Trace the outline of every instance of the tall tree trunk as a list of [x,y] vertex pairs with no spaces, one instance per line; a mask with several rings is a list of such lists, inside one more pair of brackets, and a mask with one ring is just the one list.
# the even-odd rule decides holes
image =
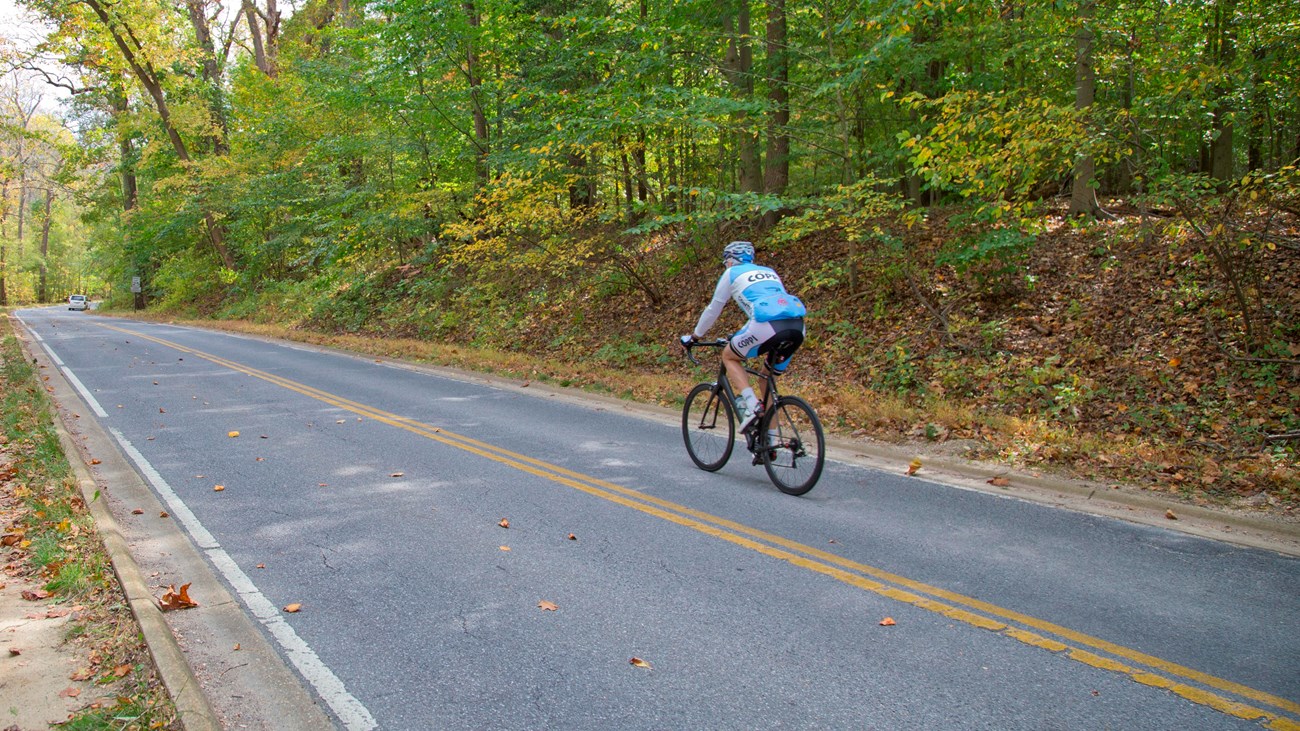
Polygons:
[[[764,179],[764,191],[773,195],[784,195],[789,181],[789,164],[790,142],[788,131],[790,115],[789,82],[790,78],[789,57],[786,45],[788,24],[784,0],[769,0],[766,34],[766,55],[769,66],[770,88],[768,96],[771,107],[767,128],[767,154]],[[775,224],[779,217],[778,212],[772,211],[764,215],[764,224],[769,227]]]
[[[17,232],[16,240],[17,254],[20,261],[23,253],[27,200],[27,162],[25,154],[25,148],[26,134],[19,134],[16,144],[16,160],[18,171],[18,181]],[[25,132],[28,128],[35,109],[26,110],[18,107],[22,123],[22,128]]]
[[[24,249],[25,217],[27,206],[27,200],[26,195],[27,191],[25,166],[20,163],[18,186],[17,231],[16,239],[17,255],[21,261]],[[18,145],[20,162],[22,160],[22,141],[20,138]]]
[[[644,127],[639,127],[637,131],[637,144],[634,153],[635,171],[637,186],[637,199],[644,204],[648,201],[649,191],[646,153],[648,144],[648,137]],[[644,26],[648,19],[648,0],[639,0],[640,20]]]
[[621,151],[620,156],[621,172],[626,221],[630,223],[632,217],[634,194],[632,168],[625,145],[625,139],[620,135],[616,141]]
[[40,247],[39,272],[37,302],[44,303],[49,301],[47,280],[48,274],[47,262],[49,249],[49,236],[51,227],[52,211],[52,204],[54,197],[54,192],[51,187],[46,190]]
[[[1125,69],[1125,79],[1122,87],[1121,108],[1128,114],[1132,109],[1136,93],[1136,65],[1135,52],[1138,47],[1138,35],[1136,26],[1132,26],[1129,30],[1126,46],[1124,69]],[[1120,194],[1127,194],[1132,191],[1135,179],[1135,169],[1137,162],[1134,152],[1139,149],[1140,141],[1136,133],[1130,130],[1132,149],[1118,161],[1116,191]]]
[[[179,159],[187,163],[191,161],[189,150],[172,120],[171,112],[157,74],[148,60],[139,56],[135,51],[139,48],[128,28],[126,35],[111,16],[102,0],[82,0],[94,12],[108,32],[138,81],[143,85],[153,101],[161,123]],[[225,267],[235,269],[235,262],[224,242],[223,228],[208,210],[204,215],[207,236]]]
[[[941,83],[946,73],[948,62],[936,56],[935,45],[943,33],[942,21],[936,16],[917,24],[912,33],[912,41],[918,53],[927,59],[924,65],[924,75],[917,74],[900,84],[900,93],[905,94],[911,91],[918,91],[928,99],[938,98],[942,93]],[[924,180],[917,174],[906,171],[902,186],[906,196],[914,205],[920,207],[928,204],[923,187]],[[909,128],[916,129],[920,126],[921,115],[913,108],[909,114]],[[1004,7],[1003,13],[1011,12]]]
[[[1264,82],[1260,74],[1260,68],[1266,58],[1265,49],[1256,47],[1252,53],[1252,98],[1247,138],[1248,142],[1247,154],[1249,171],[1256,171],[1265,167],[1266,163],[1264,150],[1266,141],[1270,136],[1267,131],[1269,114],[1269,99],[1264,89]],[[1274,145],[1269,145],[1270,153],[1275,149]]]
[[1231,86],[1227,77],[1233,72],[1232,68],[1236,55],[1236,10],[1238,0],[1220,0],[1215,4],[1211,45],[1214,52],[1213,62],[1218,69],[1220,78],[1212,87],[1214,99],[1212,130],[1208,161],[1210,176],[1220,181],[1228,181],[1234,178],[1234,128],[1231,104]]
[[[1089,111],[1095,100],[1096,80],[1093,58],[1094,32],[1091,26],[1095,15],[1096,0],[1080,0],[1078,10],[1078,29],[1076,33],[1076,94],[1075,107],[1084,120],[1085,134],[1092,134],[1091,125],[1087,120]],[[1095,173],[1095,160],[1091,154],[1085,152],[1076,160],[1070,206],[1068,215],[1096,218],[1100,211],[1093,185]]]
[[[754,89],[750,7],[749,0],[738,0],[733,14],[728,14],[724,22],[729,40],[724,66],[727,79],[743,105],[752,102]],[[757,131],[751,128],[748,112],[741,109],[732,114],[739,160],[739,187],[742,192],[759,192],[763,181],[758,153]]]
[[281,17],[275,0],[267,0],[265,14],[260,10],[254,0],[243,0],[242,8],[249,30],[254,49],[254,59],[258,69],[267,77],[274,78],[278,73],[278,31]]
[[170,108],[167,102],[157,75],[154,71],[150,62],[137,56],[135,43],[128,43],[122,31],[113,20],[101,0],[85,0],[86,4],[94,11],[120,51],[137,79],[146,90],[153,101],[165,131],[179,159],[183,162],[191,162],[189,150],[172,121]]
[[647,203],[649,195],[649,186],[646,151],[648,143],[647,136],[643,128],[637,132],[637,145],[634,150],[635,172],[637,188],[637,199],[642,203]]
[[7,217],[7,204],[10,180],[6,177],[0,183],[0,306],[8,306],[7,291],[7,284],[6,247],[7,233],[5,224]]
[[138,196],[138,189],[136,173],[137,154],[130,134],[124,130],[126,118],[129,112],[129,101],[126,94],[124,80],[114,76],[109,94],[109,101],[117,122],[114,126],[118,138],[119,156],[119,170],[123,207],[123,211],[131,211],[136,207]]
[[[488,156],[490,149],[489,130],[482,99],[482,84],[478,69],[479,60],[475,46],[478,38],[471,38],[466,45],[466,65],[465,70],[470,90],[471,108],[475,133],[475,167],[477,190],[485,190],[489,179]],[[477,33],[481,20],[473,0],[463,3],[463,8],[470,26]]]
[[597,191],[595,178],[589,174],[587,155],[581,152],[568,152],[566,158],[569,168],[578,177],[569,187],[569,202],[572,209],[578,209],[589,208],[595,204]]
[[212,37],[204,0],[186,0],[187,9],[196,40],[202,53],[203,79],[204,83],[203,94],[208,106],[212,129],[208,137],[211,149],[215,154],[222,155],[228,153],[228,127],[225,109],[223,76],[222,65],[218,59]]

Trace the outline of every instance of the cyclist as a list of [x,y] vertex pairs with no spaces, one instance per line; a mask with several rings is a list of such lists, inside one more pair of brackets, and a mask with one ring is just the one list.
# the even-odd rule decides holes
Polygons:
[[692,333],[681,337],[683,345],[692,343],[705,336],[715,323],[729,298],[733,299],[749,318],[747,323],[731,337],[729,346],[723,349],[722,357],[728,378],[734,389],[741,389],[736,399],[736,413],[742,431],[759,415],[760,397],[755,395],[744,366],[745,359],[766,354],[769,367],[778,375],[785,371],[793,355],[803,342],[805,332],[804,319],[806,308],[798,298],[787,292],[775,270],[754,263],[754,246],[748,241],[734,241],[724,246],[722,260],[725,270],[718,281],[711,301],[701,315]]

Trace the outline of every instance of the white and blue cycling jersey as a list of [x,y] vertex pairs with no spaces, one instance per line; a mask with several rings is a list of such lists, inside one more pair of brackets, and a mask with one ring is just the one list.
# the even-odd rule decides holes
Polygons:
[[722,312],[728,299],[732,299],[746,314],[750,321],[760,323],[804,318],[807,310],[801,300],[786,291],[777,273],[771,268],[749,263],[729,267],[721,275],[710,303],[701,315],[693,333],[698,337],[703,337],[711,329]]

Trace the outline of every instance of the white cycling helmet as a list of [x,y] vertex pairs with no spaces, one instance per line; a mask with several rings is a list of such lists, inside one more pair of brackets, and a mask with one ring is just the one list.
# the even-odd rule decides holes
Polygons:
[[755,250],[752,243],[745,241],[733,241],[725,246],[722,253],[722,258],[725,265],[728,260],[733,260],[742,264],[753,263]]

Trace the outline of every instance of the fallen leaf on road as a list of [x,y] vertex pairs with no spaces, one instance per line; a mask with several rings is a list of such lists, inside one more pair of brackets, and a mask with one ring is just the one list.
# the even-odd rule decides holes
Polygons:
[[215,485],[213,489],[218,492],[222,491],[226,490],[225,489],[224,485]]
[[629,661],[630,664],[636,667],[649,669],[653,666],[648,662],[640,658],[636,657],[632,657]]
[[537,606],[544,611],[557,611],[559,606],[554,603],[546,600],[539,601]]
[[882,626],[896,626],[896,621],[891,617],[887,617],[878,622]]
[[997,476],[987,481],[990,485],[1001,487],[1005,487],[1010,485],[1010,481],[1008,478],[1001,476]]
[[913,459],[909,464],[906,475],[910,476],[916,474],[922,466],[921,460],[919,457]]
[[265,569],[266,567],[264,563],[258,563],[255,568],[260,569]]
[[571,533],[566,537],[571,541],[575,541],[577,540],[577,536],[575,534]]
[[140,515],[144,513],[144,509],[137,508],[132,510],[132,514],[135,515]]
[[81,694],[81,690],[76,688],[69,687],[59,692],[58,694],[60,697],[71,698],[76,698]]
[[395,472],[390,474],[390,477],[400,477],[404,476],[404,472]]
[[241,432],[237,431],[231,431],[229,432],[228,433],[228,437],[233,438],[239,437]]
[[92,459],[90,463],[92,464],[90,465],[97,465],[101,464],[101,460],[97,459]]
[[159,413],[166,413],[166,412],[165,408],[161,408],[161,406],[159,409]]
[[188,594],[188,589],[191,584],[187,583],[180,587],[179,592],[174,585],[169,586],[169,590],[165,593],[160,601],[160,607],[163,611],[167,611],[197,607],[198,603],[192,600]]
[[237,642],[233,647],[234,652],[235,651],[239,651],[241,649],[241,645]]
[[159,517],[162,518],[168,518],[170,514],[166,511],[160,511]]
[[284,611],[288,613],[296,613],[300,611],[302,607],[302,603],[292,603],[284,607]]
[[69,679],[80,682],[90,679],[95,674],[92,668],[84,668],[72,674]]
[[12,647],[8,649],[11,656],[20,656],[23,652],[18,648],[12,648]]
[[1179,520],[1175,513],[1171,510],[1167,510],[1165,514],[1166,519],[1173,520]]
[[507,518],[503,518],[499,521],[498,525],[503,528],[509,528],[510,524]]
[[511,551],[511,547],[503,545],[498,548],[502,551],[507,552]]
[[119,678],[124,677],[129,674],[132,668],[131,664],[120,664],[113,669],[112,674]]
[[38,601],[47,598],[51,595],[48,591],[41,589],[34,590],[23,590],[21,593],[22,599],[30,601]]

